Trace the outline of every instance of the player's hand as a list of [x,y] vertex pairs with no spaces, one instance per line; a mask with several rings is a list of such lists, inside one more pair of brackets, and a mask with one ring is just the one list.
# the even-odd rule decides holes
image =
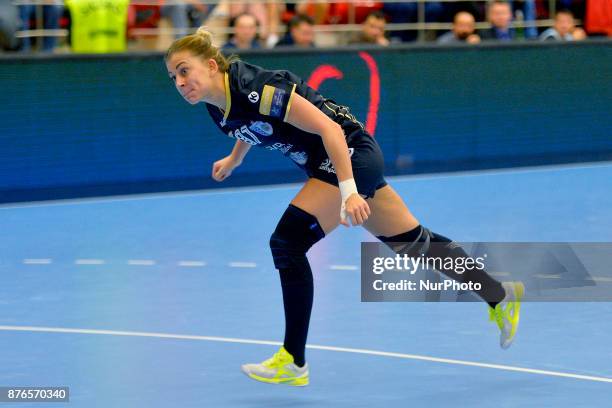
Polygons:
[[352,225],[354,226],[363,224],[368,218],[371,212],[368,204],[359,194],[355,193],[349,196],[343,204],[341,210],[341,219],[340,223],[346,227],[350,227],[349,218]]
[[217,161],[213,164],[212,171],[212,178],[216,181],[220,182],[224,180],[230,176],[234,169],[239,165],[235,161],[231,155]]

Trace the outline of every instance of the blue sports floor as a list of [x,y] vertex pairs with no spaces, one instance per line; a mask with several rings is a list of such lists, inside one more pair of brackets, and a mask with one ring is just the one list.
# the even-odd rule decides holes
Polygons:
[[[311,368],[311,384],[305,389],[268,385],[249,380],[238,370],[241,363],[261,361],[275,352],[283,335],[283,316],[279,281],[266,244],[275,224],[299,186],[288,186],[2,206],[0,212],[0,386],[70,386],[70,403],[51,405],[78,407],[270,407],[612,407],[612,303],[525,303],[518,337],[509,351],[499,349],[497,329],[490,323],[484,303],[360,303],[359,242],[373,239],[363,229],[342,227],[314,247],[309,254],[315,276],[315,299],[307,355]],[[612,163],[389,179],[423,224],[458,241],[612,241]],[[13,406],[42,406],[22,403]]]

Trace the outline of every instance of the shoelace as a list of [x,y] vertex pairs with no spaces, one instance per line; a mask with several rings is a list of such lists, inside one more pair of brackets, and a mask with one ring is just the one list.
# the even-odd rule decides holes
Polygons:
[[269,367],[273,367],[281,365],[284,363],[284,354],[282,350],[280,350],[276,353],[270,358],[264,361],[262,364]]

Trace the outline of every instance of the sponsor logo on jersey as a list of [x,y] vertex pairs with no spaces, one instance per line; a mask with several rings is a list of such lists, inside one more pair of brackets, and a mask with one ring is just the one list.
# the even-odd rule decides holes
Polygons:
[[268,85],[265,85],[262,94],[261,101],[259,107],[259,113],[269,116],[278,118],[282,116],[283,110],[287,102],[287,98],[288,94],[285,90]]
[[319,170],[321,170],[325,171],[329,173],[336,173],[335,169],[332,164],[330,159],[329,158],[324,160],[319,167]]
[[253,121],[249,127],[252,131],[253,131],[263,136],[271,136],[273,133],[273,129],[272,125],[266,122],[258,121],[254,122]]
[[286,144],[278,142],[277,142],[272,145],[266,147],[266,149],[271,150],[280,150],[282,154],[286,154],[290,151],[293,146],[292,144]]
[[251,103],[257,103],[259,100],[259,95],[257,92],[253,91],[248,95],[248,98]]
[[[336,173],[335,169],[331,161],[332,160],[328,158],[323,161],[319,167],[319,170],[327,171],[329,173]],[[349,148],[349,155],[351,158],[354,152],[354,148]]]
[[305,165],[307,161],[308,157],[307,153],[305,152],[293,152],[288,156],[295,162],[300,165]]
[[257,145],[262,143],[257,137],[254,133],[249,130],[245,124],[240,129],[236,129],[229,132],[228,136],[242,141],[248,144],[253,145]]

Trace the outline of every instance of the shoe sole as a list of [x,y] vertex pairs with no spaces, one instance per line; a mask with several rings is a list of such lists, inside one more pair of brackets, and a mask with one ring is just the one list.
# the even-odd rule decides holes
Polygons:
[[524,295],[525,290],[523,282],[513,282],[513,288],[515,296],[514,302],[515,302],[514,316],[516,316],[514,324],[512,326],[512,331],[510,337],[503,343],[501,345],[502,348],[505,349],[509,348],[513,342],[518,328],[520,316],[521,301]]
[[267,378],[255,375],[244,370],[240,370],[250,378],[263,383],[281,385],[286,385],[300,387],[306,386],[309,384],[309,380],[308,376],[303,377],[289,378],[284,379],[276,378]]

